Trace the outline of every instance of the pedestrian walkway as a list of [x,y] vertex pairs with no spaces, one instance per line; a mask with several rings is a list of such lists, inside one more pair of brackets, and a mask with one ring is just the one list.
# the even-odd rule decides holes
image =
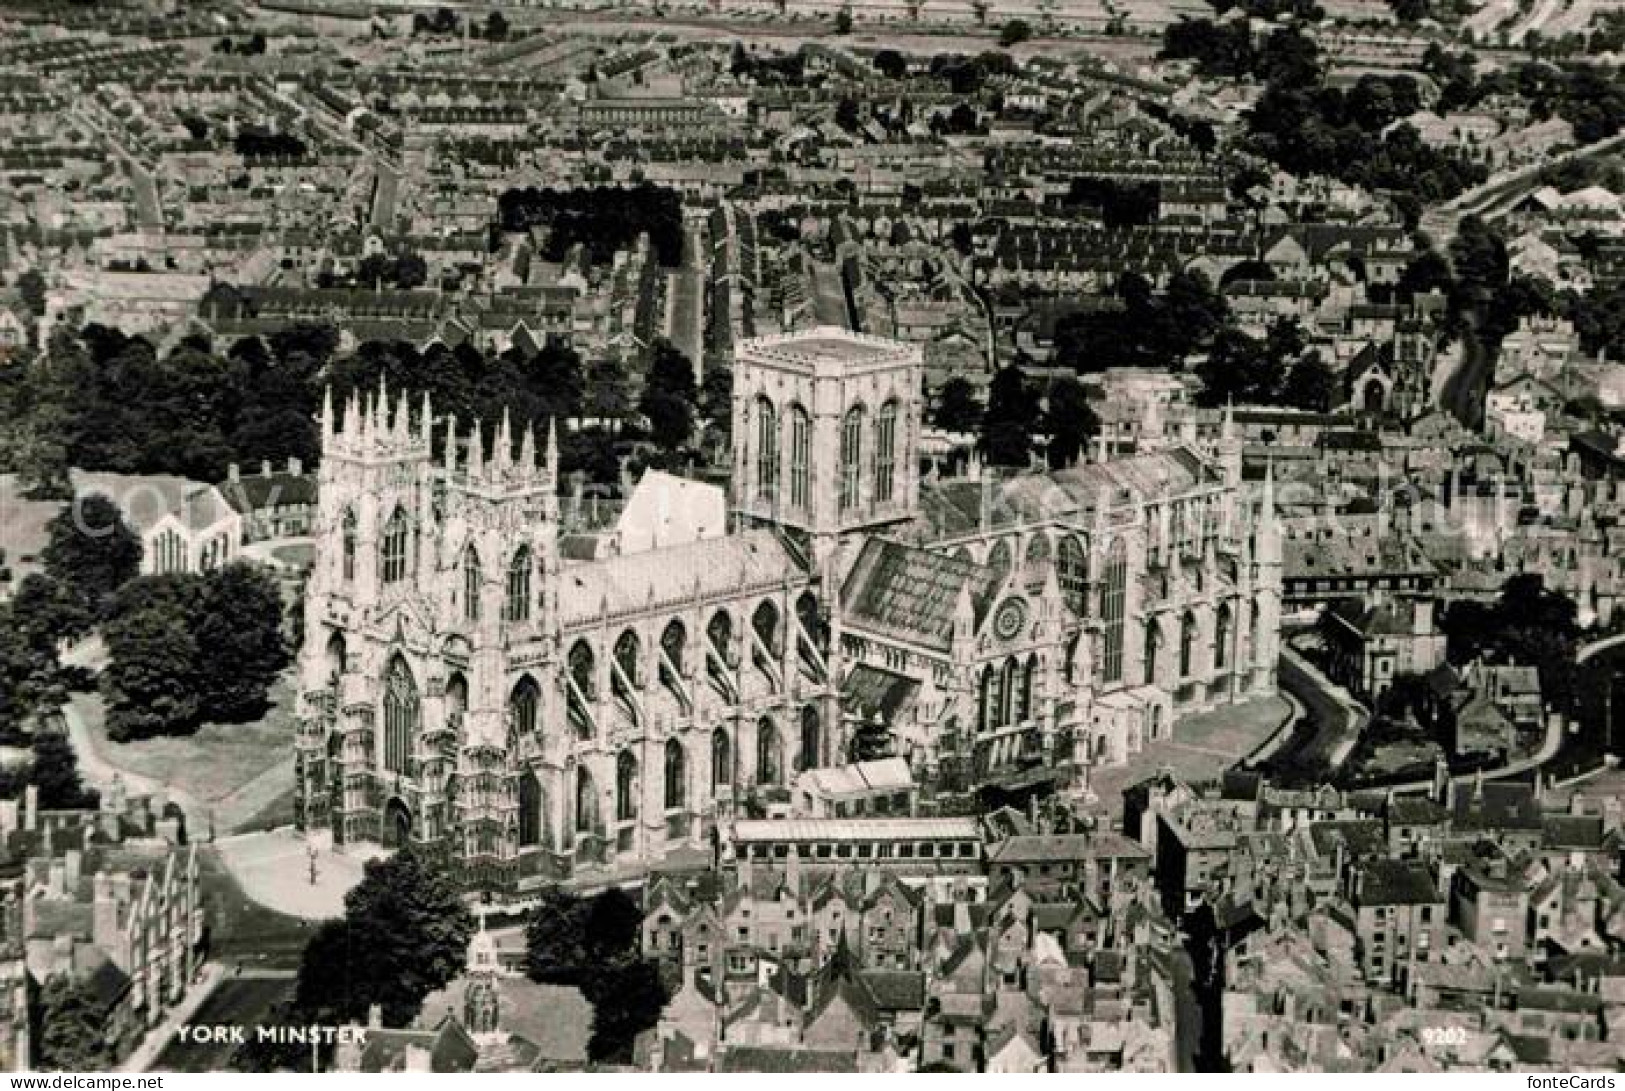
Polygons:
[[174,1040],[180,1028],[188,1023],[219,984],[225,975],[225,967],[218,963],[210,962],[205,964],[196,981],[181,1001],[158,1026],[149,1031],[137,1047],[118,1067],[119,1072],[146,1072],[160,1055]]

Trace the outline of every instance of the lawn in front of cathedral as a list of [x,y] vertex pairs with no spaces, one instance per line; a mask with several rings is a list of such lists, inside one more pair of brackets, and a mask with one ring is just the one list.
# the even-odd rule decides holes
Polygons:
[[1150,744],[1123,764],[1090,769],[1089,784],[1097,799],[1092,806],[1103,814],[1118,815],[1122,805],[1122,789],[1166,768],[1188,783],[1217,781],[1228,767],[1250,754],[1282,726],[1291,712],[1291,705],[1280,695],[1268,695],[1175,720],[1172,737]]
[[74,710],[86,728],[104,776],[90,776],[92,782],[105,781],[109,771],[119,771],[133,795],[158,787],[167,790],[189,815],[190,836],[208,838],[210,821],[217,836],[245,829],[266,828],[292,819],[294,724],[294,692],[288,678],[277,681],[271,691],[272,705],[258,722],[239,724],[206,724],[190,735],[165,736],[120,743],[111,742],[106,735],[102,703],[98,695],[82,695],[74,700]]

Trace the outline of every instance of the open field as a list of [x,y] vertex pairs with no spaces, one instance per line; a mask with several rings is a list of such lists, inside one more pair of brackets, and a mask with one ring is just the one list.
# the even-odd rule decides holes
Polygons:
[[[152,786],[168,790],[189,813],[200,811],[213,816],[214,831],[224,834],[251,822],[291,789],[294,735],[292,686],[284,679],[271,689],[272,705],[260,722],[245,724],[208,724],[189,736],[171,736],[117,743],[106,738],[105,711],[98,695],[77,695],[73,707],[102,766],[121,772],[134,791],[143,791]],[[208,836],[194,813],[192,835]]]
[[1092,769],[1088,779],[1102,813],[1116,814],[1121,805],[1121,792],[1125,787],[1166,768],[1187,782],[1216,781],[1225,770],[1248,755],[1280,727],[1292,708],[1284,698],[1272,695],[1181,719],[1174,723],[1173,738],[1153,743],[1122,765]]

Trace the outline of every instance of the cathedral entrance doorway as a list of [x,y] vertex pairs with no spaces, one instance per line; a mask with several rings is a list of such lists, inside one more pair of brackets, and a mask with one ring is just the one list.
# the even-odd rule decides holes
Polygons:
[[412,818],[409,810],[401,799],[397,797],[390,799],[385,808],[382,836],[383,847],[390,849],[399,848],[408,843],[411,834]]

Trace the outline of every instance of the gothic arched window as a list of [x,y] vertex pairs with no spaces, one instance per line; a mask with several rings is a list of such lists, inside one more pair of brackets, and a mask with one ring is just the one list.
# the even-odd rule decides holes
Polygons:
[[1079,618],[1087,618],[1089,614],[1087,595],[1088,565],[1086,549],[1077,537],[1069,534],[1062,537],[1058,545],[1057,581],[1067,603]]
[[483,581],[481,564],[475,547],[471,545],[465,550],[462,566],[463,576],[464,615],[466,620],[476,623],[480,618],[480,608],[481,586]]
[[1126,603],[1127,558],[1125,545],[1122,539],[1116,539],[1108,551],[1105,569],[1105,583],[1102,600],[1102,612],[1105,625],[1103,656],[1104,680],[1109,683],[1121,682],[1123,678],[1124,634]]
[[577,769],[576,788],[576,830],[583,833],[597,832],[599,828],[598,803],[596,788],[591,774],[585,765],[579,765]]
[[534,680],[527,675],[514,687],[510,697],[510,712],[512,729],[520,734],[527,735],[536,731],[540,694],[539,688]]
[[403,659],[397,655],[391,661],[385,677],[384,712],[384,767],[387,772],[404,773],[419,724],[420,708],[417,687]]
[[1194,614],[1186,613],[1181,621],[1180,644],[1180,677],[1185,678],[1193,674],[1195,643],[1197,635],[1197,623]]
[[642,687],[641,656],[641,642],[633,629],[626,629],[617,639],[614,649],[614,659],[619,671],[629,685],[636,687]]
[[800,750],[798,766],[802,770],[815,768],[820,765],[821,745],[821,732],[819,715],[814,707],[808,706],[802,709],[800,727]]
[[1147,619],[1145,624],[1144,641],[1144,675],[1146,684],[1153,684],[1156,679],[1156,662],[1161,648],[1161,634],[1159,626],[1155,619]]
[[894,490],[896,464],[896,431],[898,406],[896,400],[888,400],[881,408],[877,417],[876,430],[876,450],[874,499],[877,504],[885,504],[891,501]]
[[505,620],[512,622],[522,622],[530,619],[530,606],[532,555],[528,546],[521,546],[514,554],[508,569],[504,612]]
[[407,565],[407,541],[409,529],[409,521],[403,509],[397,507],[386,523],[380,545],[382,582],[386,584],[398,582],[405,578]]
[[798,404],[791,407],[790,416],[791,423],[790,442],[790,504],[798,509],[808,507],[810,496],[810,469],[811,419],[806,410]]
[[1229,663],[1229,647],[1232,637],[1232,614],[1230,604],[1224,603],[1219,606],[1216,617],[1214,653],[1214,668],[1221,671],[1227,668]]
[[543,819],[541,787],[533,771],[527,770],[519,777],[519,843],[523,848],[540,844]]
[[729,737],[723,730],[718,729],[713,732],[711,749],[712,767],[712,786],[720,786],[730,784],[732,780],[732,753]]
[[843,512],[856,508],[860,501],[860,487],[863,444],[864,412],[862,406],[853,406],[843,417],[840,450],[838,508]]
[[681,743],[675,739],[669,739],[665,745],[664,780],[664,807],[669,810],[684,807],[686,800],[686,756]]
[[772,720],[764,717],[759,723],[757,741],[757,783],[763,785],[774,785],[780,783],[782,776],[782,753],[777,729]]
[[773,403],[765,397],[758,397],[757,402],[757,468],[758,495],[770,499],[776,497],[779,479],[780,438],[777,413]]
[[637,762],[631,753],[623,751],[617,758],[616,779],[616,818],[618,822],[631,821],[637,817],[637,795],[638,789]]
[[343,515],[341,532],[342,540],[342,577],[345,582],[352,582],[356,575],[357,521],[353,509],[347,509]]

